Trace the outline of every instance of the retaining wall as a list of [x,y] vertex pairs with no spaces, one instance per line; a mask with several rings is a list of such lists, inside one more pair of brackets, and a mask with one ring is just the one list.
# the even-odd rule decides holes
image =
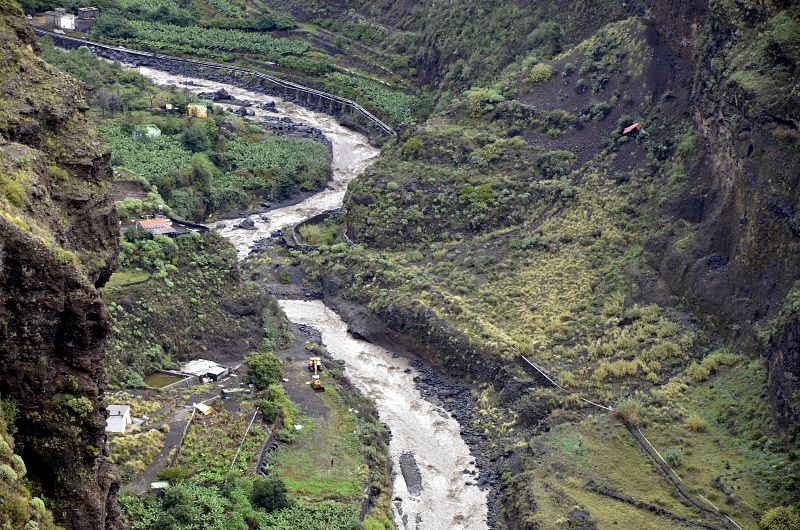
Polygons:
[[393,129],[354,101],[291,82],[246,68],[190,59],[182,58],[106,45],[87,40],[54,33],[36,28],[37,35],[51,37],[57,46],[67,49],[75,49],[86,45],[95,55],[108,59],[156,69],[175,74],[201,78],[232,85],[251,91],[278,97],[316,111],[332,115],[340,119],[347,118],[347,126],[363,132],[372,142],[379,144],[396,133]]

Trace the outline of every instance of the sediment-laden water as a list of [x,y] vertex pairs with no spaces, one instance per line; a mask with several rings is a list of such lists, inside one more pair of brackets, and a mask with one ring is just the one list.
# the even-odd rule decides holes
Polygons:
[[[463,470],[474,470],[474,459],[460,435],[460,425],[444,409],[425,400],[416,388],[413,380],[416,373],[405,358],[399,357],[384,349],[353,337],[347,331],[347,326],[337,314],[319,301],[279,300],[290,321],[310,326],[320,331],[324,343],[332,357],[346,361],[345,375],[364,393],[374,399],[381,418],[391,429],[390,455],[395,474],[393,502],[396,526],[405,530],[483,530],[487,528],[487,494],[476,486],[466,484],[468,476]],[[256,102],[275,102],[279,114],[321,130],[333,145],[333,177],[326,189],[297,204],[269,211],[267,222],[261,221],[259,216],[252,216],[257,230],[245,230],[232,228],[242,220],[226,220],[227,227],[218,231],[236,246],[240,259],[244,259],[256,241],[269,236],[272,231],[293,226],[315,215],[341,207],[348,183],[371,164],[380,151],[371,146],[363,135],[341,126],[333,117],[269,96],[241,89],[231,85],[177,75],[142,67],[141,74],[160,84],[174,84],[194,93],[214,91],[222,88],[236,98]],[[252,106],[258,117],[275,114]]]

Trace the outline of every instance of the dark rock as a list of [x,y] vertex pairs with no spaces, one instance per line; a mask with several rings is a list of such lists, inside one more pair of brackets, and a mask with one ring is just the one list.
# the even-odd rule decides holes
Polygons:
[[246,218],[240,222],[241,223],[235,226],[238,228],[249,230],[253,230],[255,229],[255,225],[254,221],[250,218]]

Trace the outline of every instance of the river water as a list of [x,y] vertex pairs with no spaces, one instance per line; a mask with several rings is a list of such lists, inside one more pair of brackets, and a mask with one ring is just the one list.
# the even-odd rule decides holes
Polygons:
[[224,89],[237,99],[255,102],[275,102],[278,112],[274,113],[255,107],[250,107],[255,113],[254,121],[265,116],[287,116],[293,120],[319,129],[331,141],[333,154],[332,167],[332,177],[326,189],[296,204],[268,211],[269,221],[262,221],[259,215],[250,216],[255,223],[256,230],[243,230],[232,227],[244,219],[225,220],[226,228],[217,230],[236,246],[240,260],[246,257],[255,241],[268,237],[272,231],[293,226],[315,215],[340,208],[349,182],[372,163],[381,151],[369,144],[365,136],[339,124],[336,119],[326,114],[312,111],[282,99],[249,91],[227,84],[172,74],[140,66],[137,71],[158,84],[179,86],[193,93],[210,92]]
[[[364,394],[374,399],[381,419],[391,429],[390,454],[394,472],[393,508],[396,526],[404,530],[483,530],[487,528],[487,494],[473,484],[467,485],[464,470],[474,471],[474,459],[460,435],[460,425],[445,410],[425,400],[415,386],[413,379],[416,373],[405,358],[399,357],[384,349],[353,337],[347,331],[347,326],[337,314],[319,301],[279,300],[290,321],[318,329],[331,356],[346,362],[345,374]],[[348,183],[371,164],[379,153],[361,134],[341,126],[333,117],[309,110],[281,99],[206,80],[175,75],[141,66],[139,72],[159,84],[174,84],[194,93],[213,91],[223,88],[235,98],[257,102],[275,101],[279,114],[321,130],[333,145],[333,176],[327,188],[297,204],[269,211],[266,223],[253,215],[257,230],[233,229],[241,220],[228,220],[228,227],[218,231],[235,245],[240,259],[245,259],[254,243],[277,229],[285,229],[315,215],[341,207]],[[276,114],[252,107],[258,117]]]

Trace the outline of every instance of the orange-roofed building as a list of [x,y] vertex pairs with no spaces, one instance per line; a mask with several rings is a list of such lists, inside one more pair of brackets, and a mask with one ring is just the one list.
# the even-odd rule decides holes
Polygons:
[[642,124],[637,122],[627,127],[623,130],[623,134],[626,135],[632,132],[642,130]]
[[175,233],[176,231],[172,226],[171,220],[165,217],[156,217],[156,218],[138,221],[139,226],[143,229],[146,230],[154,235],[169,234]]

